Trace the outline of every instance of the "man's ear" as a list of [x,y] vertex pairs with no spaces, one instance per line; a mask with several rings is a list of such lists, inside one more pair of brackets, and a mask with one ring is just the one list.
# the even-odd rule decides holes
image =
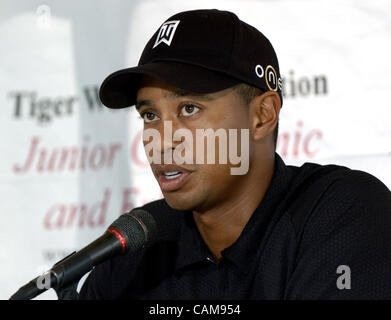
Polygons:
[[251,102],[249,108],[251,125],[252,139],[255,141],[259,141],[268,135],[272,134],[277,124],[280,110],[281,106],[281,101],[279,96],[276,92],[268,91],[254,98]]

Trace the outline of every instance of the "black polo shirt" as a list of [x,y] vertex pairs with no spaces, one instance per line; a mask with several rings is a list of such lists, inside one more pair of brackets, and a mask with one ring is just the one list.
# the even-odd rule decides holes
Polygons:
[[340,166],[306,163],[300,167],[285,165],[280,156],[276,154],[274,175],[265,196],[253,214],[236,242],[224,250],[220,262],[216,263],[196,227],[191,213],[172,210],[163,199],[147,204],[143,208],[153,214],[159,226],[158,242],[135,253],[116,257],[99,265],[90,273],[80,292],[80,299],[288,299],[391,299],[391,193],[385,185],[370,174]]

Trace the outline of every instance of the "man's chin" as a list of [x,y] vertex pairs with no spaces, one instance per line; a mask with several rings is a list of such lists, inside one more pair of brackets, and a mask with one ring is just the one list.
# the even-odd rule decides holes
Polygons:
[[193,210],[194,207],[189,203],[172,199],[165,197],[165,199],[168,205],[173,209],[179,211],[189,211]]
[[173,194],[167,194],[163,193],[165,200],[170,207],[175,210],[182,211],[190,211],[194,210],[197,206],[196,202],[195,202],[193,197],[183,197],[177,196]]

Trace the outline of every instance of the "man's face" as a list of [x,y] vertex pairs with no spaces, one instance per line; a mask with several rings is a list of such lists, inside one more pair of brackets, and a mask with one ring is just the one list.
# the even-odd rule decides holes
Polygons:
[[[240,154],[240,129],[249,127],[249,116],[248,109],[243,100],[233,89],[226,89],[215,93],[202,95],[189,93],[169,85],[157,79],[145,76],[137,95],[137,109],[144,122],[144,130],[153,129],[159,132],[161,139],[159,144],[155,146],[153,151],[158,152],[161,160],[161,164],[151,163],[151,168],[167,202],[172,208],[179,210],[190,210],[203,211],[214,207],[223,202],[233,194],[238,192],[245,175],[231,175],[232,165],[229,160],[224,164],[219,157],[219,142],[214,145],[216,160],[214,164],[207,164],[207,156],[209,151],[205,142],[204,153],[202,157],[204,161],[196,163],[196,129],[225,130],[228,137],[228,129],[238,129],[238,154]],[[180,141],[173,141],[165,138],[164,130],[168,124],[171,126],[173,135],[179,128],[191,133],[194,143],[190,146],[185,138]],[[181,144],[191,148],[194,160],[189,163],[178,164],[175,160],[175,149]],[[173,164],[166,164],[169,157]],[[145,148],[149,141],[144,141]],[[231,145],[229,143],[227,153]]]

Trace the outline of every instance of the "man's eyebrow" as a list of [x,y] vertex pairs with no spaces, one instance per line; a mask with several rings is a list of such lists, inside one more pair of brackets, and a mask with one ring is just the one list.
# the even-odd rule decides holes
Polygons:
[[[208,101],[213,100],[214,98],[211,94],[197,93],[196,93],[181,89],[177,89],[173,91],[166,95],[167,98],[174,99],[184,97],[193,97],[201,100]],[[142,99],[137,101],[135,105],[135,106],[137,110],[144,106],[149,106],[153,107],[154,105],[152,101],[147,99]]]
[[174,98],[187,97],[193,97],[197,98],[201,100],[212,100],[214,99],[210,94],[198,93],[191,92],[187,90],[179,89],[177,89],[168,94],[169,99],[170,98]]
[[138,110],[142,107],[145,106],[153,106],[153,104],[150,100],[144,99],[142,100],[137,100],[135,106],[137,111]]

